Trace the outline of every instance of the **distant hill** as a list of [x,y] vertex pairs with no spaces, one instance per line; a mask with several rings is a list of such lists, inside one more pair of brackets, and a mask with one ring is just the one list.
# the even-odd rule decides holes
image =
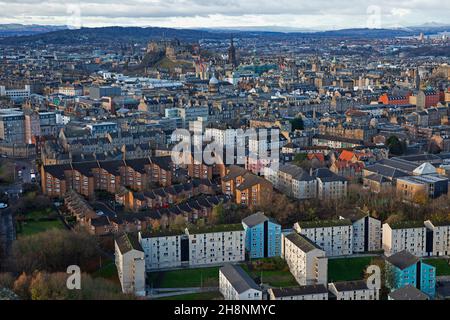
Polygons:
[[26,36],[40,34],[55,31],[67,29],[67,27],[63,26],[58,26],[36,25],[32,25],[10,24],[0,24],[0,37],[22,36]]
[[229,33],[222,30],[208,30],[182,29],[151,27],[146,28],[134,27],[113,27],[91,28],[83,28],[76,30],[68,30],[68,29],[46,32],[45,34],[45,27],[38,27],[34,30],[35,34],[14,36],[9,35],[0,40],[0,44],[7,45],[30,45],[43,44],[78,45],[89,43],[95,44],[110,43],[123,43],[148,41],[152,39],[161,39],[165,38],[170,39],[176,38],[186,41],[196,41],[202,39],[228,39],[232,32],[235,37],[246,38],[262,37],[282,39],[312,37],[318,38],[322,37],[345,38],[389,38],[401,36],[410,36],[417,35],[421,32],[428,34],[435,32],[439,32],[446,29],[442,26],[434,27],[427,26],[423,27],[414,27],[406,29],[372,29],[362,28],[335,30],[316,32],[286,32],[264,31],[249,31],[229,30]]
[[161,28],[153,27],[149,28],[131,27],[103,27],[101,28],[84,28],[72,30],[60,30],[36,35],[8,37],[0,40],[0,44],[12,45],[16,44],[20,45],[37,44],[41,43],[46,44],[79,45],[89,43],[120,43],[138,41],[147,41],[150,39],[177,38],[185,40],[197,40],[203,38],[220,38],[224,35],[209,33],[204,31],[183,29]]

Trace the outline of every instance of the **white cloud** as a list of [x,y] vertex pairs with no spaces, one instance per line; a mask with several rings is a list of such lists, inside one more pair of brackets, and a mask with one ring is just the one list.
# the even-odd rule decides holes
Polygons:
[[392,15],[394,16],[403,17],[410,14],[411,12],[411,10],[410,9],[400,8],[393,8],[391,11]]
[[[334,28],[365,27],[368,20],[367,9],[375,3],[371,0],[350,0],[346,1],[334,0],[177,0],[76,0],[72,1],[64,0],[0,0],[0,7],[9,9],[0,11],[0,23],[47,24],[64,24],[71,20],[67,7],[79,4],[82,26],[128,25],[178,27],[191,27],[254,26],[281,26],[324,29]],[[387,27],[395,25],[416,25],[431,21],[444,23],[448,21],[447,14],[450,10],[450,2],[438,0],[397,0],[394,9],[382,9],[380,20],[381,27]],[[392,8],[391,0],[378,0],[375,4],[381,8]]]

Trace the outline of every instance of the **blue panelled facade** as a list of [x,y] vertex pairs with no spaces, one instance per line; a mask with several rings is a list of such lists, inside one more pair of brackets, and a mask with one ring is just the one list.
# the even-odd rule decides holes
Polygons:
[[273,220],[268,218],[261,213],[257,213],[245,218],[242,222],[246,235],[246,251],[250,259],[251,258],[277,257],[281,255],[281,226]]
[[433,266],[423,262],[418,258],[408,253],[408,254],[416,259],[405,260],[397,259],[396,255],[404,255],[404,252],[401,252],[388,258],[386,265],[389,274],[386,279],[388,287],[393,291],[408,285],[412,285],[426,294],[431,298],[434,298],[436,293],[436,268]]

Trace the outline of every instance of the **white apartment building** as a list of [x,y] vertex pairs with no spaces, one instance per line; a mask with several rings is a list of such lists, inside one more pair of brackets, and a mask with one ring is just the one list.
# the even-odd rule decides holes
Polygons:
[[229,264],[227,264],[219,269],[219,292],[223,295],[225,300],[262,300],[262,290],[254,281],[241,267]]
[[230,263],[244,261],[245,259],[245,232],[242,224],[238,225],[226,225],[220,226],[216,229],[213,227],[212,229],[198,230],[185,230],[189,237],[189,261],[190,266],[201,265]]
[[252,128],[245,131],[248,136],[248,145],[250,153],[257,155],[263,155],[268,153],[266,152],[279,152],[283,146],[287,143],[287,139],[282,135],[280,129],[262,129],[258,128],[254,129]]
[[335,179],[319,178],[317,179],[318,193],[318,198],[323,200],[338,199],[345,197],[347,194],[347,181],[344,181],[343,178]]
[[202,228],[192,228],[186,229],[184,233],[155,233],[145,234],[139,233],[139,240],[145,253],[146,266],[147,271],[171,268],[190,267],[229,263],[240,262],[245,260],[245,232],[242,224],[235,224],[231,225],[220,225]]
[[269,167],[264,168],[264,175],[266,179],[272,183],[275,188],[289,196],[299,199],[311,199],[317,197],[317,180],[314,178],[307,172],[303,169],[295,165],[287,164],[280,164],[278,170],[274,170]]
[[74,86],[62,86],[58,88],[58,93],[61,94],[68,96],[82,96],[83,94],[83,88],[80,86],[76,86],[76,85]]
[[327,284],[327,269],[328,261],[325,255],[325,251],[324,251],[305,237],[294,232],[285,236],[283,234],[283,242],[284,248],[283,253],[290,270],[297,282],[301,285]]
[[321,168],[314,171],[313,175],[317,180],[317,195],[319,199],[326,200],[333,200],[342,198],[346,196],[347,194],[348,181],[344,178],[335,174],[328,169],[324,168]]
[[214,140],[217,144],[225,146],[234,146],[236,143],[236,130],[232,129],[212,128],[206,128],[205,131],[205,139],[210,140]]
[[145,253],[146,270],[155,270],[167,268],[174,268],[182,266],[181,259],[181,241],[184,234],[171,234],[169,233],[163,234],[143,235],[139,232],[139,241]]
[[292,180],[292,189],[293,197],[300,200],[304,199],[308,199],[317,198],[318,192],[318,181],[307,174],[303,173],[302,175],[294,177]]
[[369,252],[381,250],[381,240],[382,236],[381,229],[381,221],[372,217],[367,214],[363,214],[363,215],[351,220],[352,220],[353,234],[352,238],[353,240],[353,252],[358,253]]
[[278,189],[279,182],[279,178],[278,171],[280,171],[275,169],[275,168],[269,166],[264,168],[263,171],[264,178],[270,182],[273,186],[274,188]]
[[31,94],[31,86],[29,85],[25,85],[24,89],[8,89],[7,90],[5,86],[0,86],[0,96],[4,96],[8,97],[13,100],[21,100],[29,98]]
[[137,239],[126,234],[118,236],[115,240],[115,263],[117,268],[118,274],[122,289],[122,292],[128,294],[134,294],[138,296],[146,296],[145,281],[145,265],[144,252]]
[[443,222],[427,220],[423,223],[427,229],[426,239],[427,238],[431,237],[430,241],[427,241],[427,243],[432,244],[426,247],[427,254],[430,256],[445,256],[450,254],[450,222]]
[[336,256],[351,255],[353,252],[353,229],[352,222],[348,219],[339,219],[335,220],[328,220],[303,222],[298,222],[294,224],[294,230],[305,236],[320,248],[325,251],[327,256]]
[[19,143],[17,144],[25,143],[25,116],[23,112],[19,110],[15,109],[2,109],[0,112],[0,139],[6,142],[13,143]]
[[310,285],[288,288],[272,288],[268,289],[269,299],[272,300],[328,300],[328,289],[326,284],[320,284],[316,285]]
[[426,256],[426,229],[423,222],[411,221],[402,222],[391,224],[383,223],[382,234],[382,247],[386,256],[390,256],[401,251],[406,250],[418,257]]
[[197,106],[189,107],[187,106],[183,108],[176,108],[178,113],[178,117],[182,118],[184,128],[188,128],[189,124],[190,121],[194,121],[198,119],[198,118],[202,118],[206,120],[208,119],[209,112],[209,108],[206,106]]
[[328,286],[329,292],[333,294],[336,298],[336,300],[379,300],[379,289],[369,289],[365,280],[360,280],[358,281],[348,281],[329,283]]

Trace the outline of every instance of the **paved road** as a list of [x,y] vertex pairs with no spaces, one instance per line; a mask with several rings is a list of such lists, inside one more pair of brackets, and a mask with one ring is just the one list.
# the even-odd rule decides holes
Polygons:
[[[16,179],[23,183],[31,183],[31,173],[32,169],[36,174],[37,170],[36,164],[34,160],[25,160],[21,159],[19,160],[13,160],[16,165]],[[20,178],[18,172],[22,171],[21,176]]]
[[[31,171],[37,173],[37,169],[36,165],[35,160],[13,159],[6,159],[14,163],[14,176],[15,180],[12,184],[5,186],[0,186],[0,192],[3,193],[7,192],[10,197],[15,198],[22,193],[23,189],[23,184],[32,182]],[[19,175],[19,171],[21,172]]]
[[147,297],[154,299],[155,299],[174,296],[181,295],[197,293],[208,292],[218,291],[219,287],[193,287],[191,288],[147,288],[147,293],[148,291]]

